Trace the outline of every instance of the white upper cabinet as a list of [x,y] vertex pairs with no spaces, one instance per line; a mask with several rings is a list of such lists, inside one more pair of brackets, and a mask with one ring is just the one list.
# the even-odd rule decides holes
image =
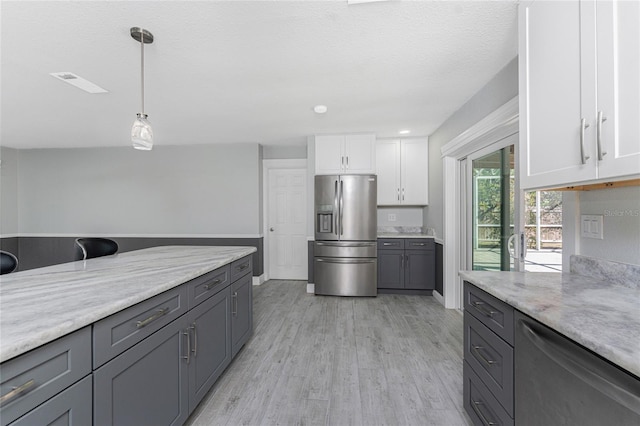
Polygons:
[[355,134],[353,135],[324,135],[315,137],[315,172],[317,175],[340,174],[373,174],[376,172],[375,159],[375,135],[371,134]]
[[520,186],[524,189],[564,186],[614,178],[618,180],[640,174],[639,88],[640,74],[639,62],[640,42],[638,23],[640,15],[638,2],[608,1],[542,1],[522,3],[519,10],[520,127]]
[[406,205],[419,206],[428,204],[428,139],[419,139],[395,140],[384,140],[376,142],[376,163],[378,179],[378,205]]

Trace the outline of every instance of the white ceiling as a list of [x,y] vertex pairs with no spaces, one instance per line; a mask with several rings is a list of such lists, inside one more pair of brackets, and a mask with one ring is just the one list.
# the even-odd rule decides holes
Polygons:
[[[129,146],[129,131],[140,106],[140,45],[130,37],[130,27],[141,26],[154,33],[155,43],[145,46],[146,111],[153,126],[156,145],[257,142],[266,145],[304,144],[308,135],[326,133],[374,132],[380,137],[396,137],[400,129],[411,129],[411,136],[431,134],[517,54],[517,6],[515,1],[393,1],[348,5],[346,1],[16,1],[1,1],[1,145],[15,148]],[[59,70],[75,73],[110,91],[105,94],[89,94],[48,75]],[[328,112],[321,117],[312,111],[315,104],[327,104]]]

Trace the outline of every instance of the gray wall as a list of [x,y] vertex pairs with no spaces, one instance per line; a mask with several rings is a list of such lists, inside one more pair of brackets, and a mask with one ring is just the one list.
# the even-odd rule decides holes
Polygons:
[[17,184],[18,178],[18,150],[5,147],[0,147],[0,235],[5,236],[10,235],[14,235],[18,233],[18,210],[17,206],[18,200],[18,188]]
[[262,194],[261,152],[259,144],[236,144],[230,145],[158,146],[148,153],[129,148],[49,149],[18,150],[18,209],[20,234],[66,234],[201,235],[257,235],[262,233]]
[[518,62],[516,57],[511,61],[499,72],[478,92],[457,111],[442,124],[429,138],[429,205],[424,210],[424,217],[423,222],[425,227],[435,228],[437,236],[441,238],[443,234],[443,174],[441,149],[444,145],[518,94]]
[[[631,187],[579,192],[579,207],[577,214],[567,219],[563,212],[564,222],[563,227],[571,227],[577,229],[577,249],[576,254],[631,264],[640,265],[640,187]],[[581,214],[588,215],[603,215],[603,240],[586,238],[582,238],[579,233],[579,218]],[[568,256],[573,253],[565,249],[562,256]]]

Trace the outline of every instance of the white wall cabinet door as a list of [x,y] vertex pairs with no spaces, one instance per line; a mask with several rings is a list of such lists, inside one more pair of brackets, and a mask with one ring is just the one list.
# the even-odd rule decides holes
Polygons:
[[344,155],[344,136],[340,135],[324,135],[315,137],[315,174],[319,175],[338,174],[343,173]]
[[408,139],[406,140],[385,140],[376,142],[376,164],[378,179],[378,205],[405,205],[420,206],[428,204],[428,139]]
[[414,140],[403,140],[401,146],[401,200],[404,205],[428,205],[428,141],[425,139],[416,139]]
[[381,140],[376,143],[376,154],[377,193],[377,203],[382,206],[387,205],[396,205],[400,204],[400,192],[401,184],[400,180],[401,176],[400,167],[400,140]]
[[598,153],[598,178],[605,178],[628,175],[636,175],[640,173],[640,1],[598,1],[596,5],[597,39],[597,95],[596,132],[601,125],[600,144],[601,153]]
[[315,137],[315,165],[316,167],[315,174],[319,175],[338,174],[371,174],[375,173],[375,135],[371,134],[356,134],[352,135],[324,135]]
[[[546,187],[573,183],[595,178],[595,154],[593,145],[587,144],[585,139],[581,140],[581,121],[585,116],[581,100],[583,86],[595,85],[593,81],[581,77],[582,62],[588,59],[581,54],[581,40],[580,3],[576,1],[536,2],[521,4],[519,13],[520,125],[520,184],[523,189]],[[594,130],[592,126],[584,131],[586,139]]]
[[375,140],[375,135],[371,134],[365,134],[361,135],[345,135],[345,147],[344,151],[345,157],[344,170],[346,173],[359,174],[375,174],[376,170],[375,161],[376,161]]
[[519,13],[520,43],[520,184],[523,189],[536,189],[624,179],[640,176],[640,28],[640,4],[636,1],[603,0],[599,1],[578,1],[530,2],[521,4]]

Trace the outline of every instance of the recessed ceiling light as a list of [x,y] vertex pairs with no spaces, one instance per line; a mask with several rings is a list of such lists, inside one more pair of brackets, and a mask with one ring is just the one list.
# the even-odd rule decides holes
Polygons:
[[99,93],[107,93],[108,91],[89,81],[73,73],[69,72],[56,72],[54,73],[50,73],[50,75],[56,78],[92,94]]
[[316,105],[313,109],[315,113],[322,114],[326,113],[327,111],[327,106],[323,105]]
[[409,130],[402,130],[398,132],[400,133],[398,134],[403,135],[409,134],[412,132]]

